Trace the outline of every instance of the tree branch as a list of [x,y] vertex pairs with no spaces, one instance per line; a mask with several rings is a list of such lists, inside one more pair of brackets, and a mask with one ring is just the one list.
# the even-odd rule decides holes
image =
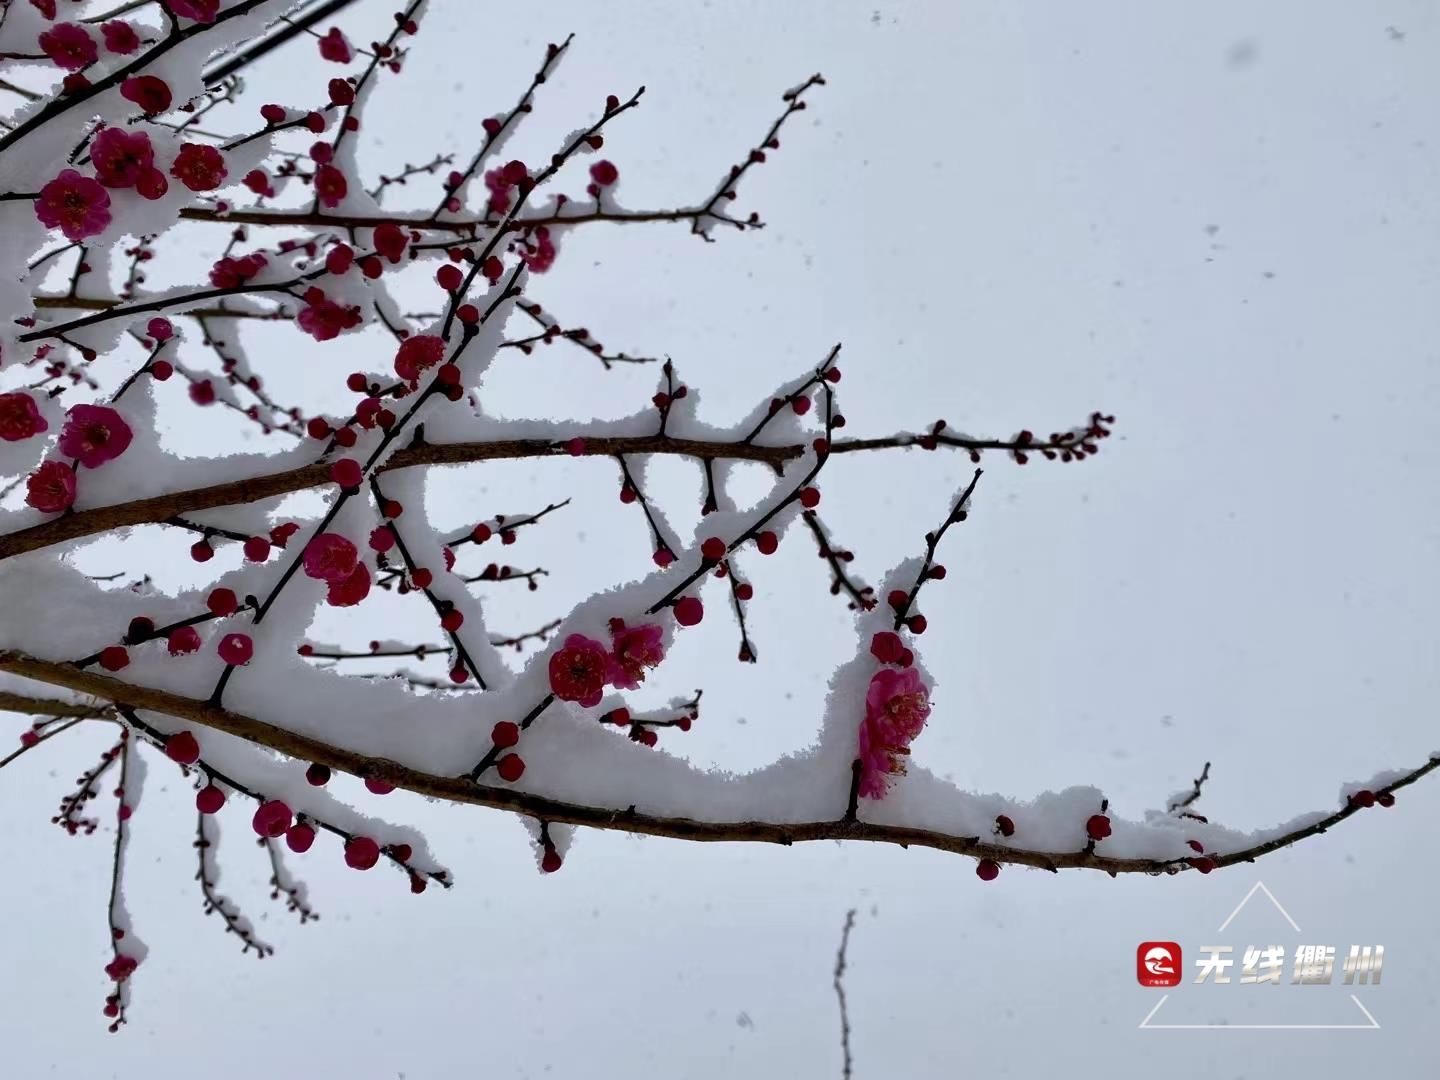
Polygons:
[[[993,844],[972,836],[957,836],[927,829],[871,823],[844,818],[794,823],[747,820],[713,822],[571,803],[529,793],[479,784],[466,776],[437,776],[382,758],[368,756],[198,700],[9,651],[0,651],[0,669],[31,679],[211,727],[297,759],[325,765],[364,780],[375,779],[432,798],[514,812],[552,822],[698,842],[744,842],[789,845],[806,842],[844,840],[922,847],[1057,872],[1062,869],[1088,869],[1111,873],[1174,874],[1203,861],[1208,869],[1248,862],[1326,831],[1364,808],[1357,800],[1309,825],[1237,851],[1207,855],[1205,860],[1179,859],[1110,858],[1095,852],[1093,844],[1079,850],[1050,852]],[[1409,786],[1440,767],[1440,754],[1372,793],[1379,797]]]

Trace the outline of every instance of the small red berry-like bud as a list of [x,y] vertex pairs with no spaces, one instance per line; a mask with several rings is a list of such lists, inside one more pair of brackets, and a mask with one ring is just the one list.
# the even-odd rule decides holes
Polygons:
[[448,632],[453,633],[460,628],[464,620],[463,615],[459,610],[451,609],[443,614],[440,620],[441,628]]
[[493,533],[489,526],[485,523],[481,523],[476,525],[472,531],[471,536],[472,541],[478,544],[486,542],[492,537]]
[[875,634],[872,639],[870,646],[870,650],[873,656],[882,663],[897,663],[905,651],[903,643],[899,636],[891,631],[883,631]]
[[808,509],[812,509],[819,505],[821,498],[819,490],[812,487],[808,487],[801,490],[799,496],[799,500],[804,508]]
[[1086,825],[1087,836],[1096,841],[1102,840],[1111,835],[1111,821],[1105,814],[1095,814],[1088,819]]
[[281,106],[277,104],[266,104],[261,107],[260,111],[263,118],[270,124],[275,124],[282,123],[286,118],[286,110]]
[[307,432],[312,439],[321,440],[328,438],[332,433],[333,429],[325,418],[316,416],[307,421]]
[[457,387],[463,377],[460,368],[453,363],[446,363],[437,368],[437,377],[441,383]]
[[339,429],[335,432],[335,440],[340,446],[348,448],[353,446],[357,443],[358,436],[353,428],[347,426]]
[[378,779],[371,778],[365,780],[365,786],[372,794],[379,795],[386,795],[394,791],[394,785]]
[[676,727],[683,732],[688,732],[692,726],[692,719],[688,716],[684,716],[677,719],[675,723]]
[[674,562],[675,558],[674,554],[667,548],[662,547],[657,549],[652,556],[652,559],[656,565],[663,568],[668,566]]
[[525,769],[524,761],[519,755],[511,753],[500,758],[496,765],[497,771],[500,777],[507,782],[512,783],[518,781],[523,774]]
[[255,563],[263,563],[268,559],[271,548],[270,541],[266,538],[253,536],[244,541],[243,549],[246,560]]
[[21,745],[27,748],[37,745],[40,740],[38,733],[32,729],[28,729],[20,735]]
[[149,368],[149,374],[157,381],[163,382],[168,380],[174,373],[173,365],[169,361],[161,359],[153,362]]
[[1353,804],[1365,808],[1374,807],[1376,798],[1373,792],[1368,790],[1361,790],[1351,795],[1350,800]]
[[562,860],[557,851],[552,848],[547,848],[545,851],[541,861],[541,868],[544,873],[553,873],[559,870],[562,865]]
[[287,847],[293,852],[300,854],[307,852],[313,844],[316,837],[315,829],[307,823],[301,822],[289,828],[285,834]]
[[801,396],[793,399],[791,405],[793,412],[798,415],[804,415],[809,412],[812,404],[811,399],[806,396]]
[[339,244],[326,253],[325,264],[328,272],[338,276],[347,273],[354,263],[354,250],[347,245]]
[[927,577],[936,580],[943,580],[947,575],[947,569],[942,565],[937,564],[931,567],[927,573]]
[[217,650],[222,660],[232,666],[243,666],[249,662],[253,654],[253,642],[248,635],[237,633],[231,633],[221,639]]
[[141,616],[134,618],[130,621],[125,640],[127,644],[137,644],[146,641],[154,634],[155,628],[153,620],[147,617]]
[[674,605],[674,615],[678,624],[682,626],[695,626],[703,619],[703,606],[699,598],[691,596],[686,596],[680,598]]
[[329,79],[327,90],[331,103],[337,106],[346,106],[352,104],[355,99],[355,87],[345,79],[341,78]]
[[452,682],[458,685],[466,682],[468,678],[468,670],[462,665],[458,665],[450,671],[449,676]]
[[147,334],[157,342],[167,341],[174,335],[173,324],[167,319],[163,317],[154,317],[147,324]]
[[331,777],[331,770],[328,766],[313,762],[306,770],[306,780],[310,785],[318,787],[326,785]]
[[367,393],[369,389],[369,382],[368,378],[364,373],[358,372],[353,372],[347,377],[346,384],[348,389],[356,393]]
[[378,843],[373,839],[366,837],[355,837],[345,842],[344,855],[347,866],[359,870],[367,870],[375,866],[379,859],[380,851]]
[[226,797],[223,790],[211,783],[198,792],[196,798],[196,805],[198,812],[206,814],[215,814],[225,805]]
[[441,266],[436,273],[436,278],[441,287],[452,293],[459,289],[463,283],[464,273],[457,267],[448,263]]
[[358,489],[362,481],[363,475],[360,464],[352,458],[342,458],[332,464],[329,471],[330,479],[343,489]]
[[1207,856],[1204,857],[1192,858],[1185,860],[1189,865],[1203,874],[1207,874],[1216,868],[1216,864],[1215,860]]
[[423,567],[412,570],[411,577],[412,584],[419,589],[426,589],[433,583],[433,575],[431,571]]
[[767,530],[758,534],[756,538],[756,545],[760,552],[767,555],[772,554],[778,549],[778,538],[775,533]]
[[214,549],[208,541],[203,539],[194,544],[190,550],[191,556],[194,561],[202,563],[210,560],[214,554]]
[[616,726],[623,727],[628,726],[631,722],[631,715],[627,707],[620,707],[613,710],[601,717],[601,722],[609,722]]
[[164,746],[164,752],[172,760],[183,765],[192,765],[199,759],[200,751],[198,741],[191,731],[185,730],[172,735],[166,739]]
[[395,535],[392,529],[387,525],[378,527],[371,532],[368,542],[371,549],[381,553],[389,551],[395,544]]
[[461,322],[472,326],[479,322],[480,314],[479,310],[474,305],[466,304],[458,308],[456,313],[457,317]]
[[887,597],[887,601],[891,607],[897,610],[903,609],[907,604],[909,597],[905,591],[899,590],[892,590]]
[[1015,831],[1014,821],[1006,815],[1002,814],[996,817],[995,822],[995,829],[1002,836],[1009,837],[1013,835]]
[[735,594],[738,599],[742,601],[748,601],[752,598],[754,593],[753,586],[748,582],[741,582],[735,586]]
[[1389,792],[1383,792],[1376,795],[1376,800],[1379,805],[1386,808],[1393,807],[1395,803],[1395,798],[1393,794]]
[[586,446],[586,442],[583,438],[575,437],[569,440],[566,444],[567,452],[572,456],[578,457],[585,455]]
[[238,600],[233,590],[221,587],[212,591],[207,598],[207,606],[211,613],[218,617],[224,617],[234,614],[238,607]]
[[252,826],[258,835],[274,839],[284,835],[293,822],[293,814],[288,804],[278,800],[271,800],[263,803],[258,807],[252,819]]
[[409,844],[401,843],[390,846],[389,852],[395,859],[403,863],[409,862],[413,854],[413,850]]
[[906,627],[913,633],[917,635],[923,634],[928,626],[928,620],[921,614],[917,614],[906,620]]
[[719,562],[725,557],[726,547],[724,541],[717,537],[710,537],[703,542],[701,550],[703,558],[712,562]]
[[638,733],[637,737],[640,742],[648,747],[652,747],[656,745],[658,741],[658,737],[655,731],[649,728],[642,728]]
[[989,859],[983,859],[978,864],[976,870],[977,876],[984,881],[993,881],[998,877],[1000,870],[999,864],[993,860]]
[[1192,839],[1187,840],[1187,845],[1199,854],[1204,854],[1204,849],[1203,844],[1196,840]]
[[520,729],[516,723],[509,721],[500,721],[495,724],[492,730],[492,740],[495,746],[502,748],[507,748],[517,744],[520,737]]
[[129,658],[127,650],[120,646],[111,646],[102,650],[99,657],[99,664],[109,672],[117,672],[128,666]]

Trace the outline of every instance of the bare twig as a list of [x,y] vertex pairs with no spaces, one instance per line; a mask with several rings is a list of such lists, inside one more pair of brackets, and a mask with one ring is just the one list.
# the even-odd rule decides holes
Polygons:
[[1171,802],[1167,808],[1168,812],[1173,813],[1184,810],[1194,804],[1202,794],[1202,787],[1209,777],[1211,762],[1207,761],[1204,765],[1200,776],[1193,780],[1193,790],[1181,798]]
[[842,1077],[846,1080],[851,1079],[853,1062],[850,1044],[851,1029],[848,1014],[847,1001],[843,983],[843,978],[847,965],[847,952],[850,935],[855,923],[856,910],[852,908],[847,912],[837,953],[833,982],[839,1006],[841,1026],[841,1042],[843,1058]]
[[197,850],[197,866],[196,878],[200,883],[204,902],[203,907],[205,915],[218,913],[223,920],[225,931],[237,935],[243,943],[242,954],[255,950],[258,960],[274,954],[274,948],[258,939],[250,923],[239,911],[233,902],[216,891],[213,851],[215,842],[208,836],[207,814],[197,811],[196,838],[194,845]]

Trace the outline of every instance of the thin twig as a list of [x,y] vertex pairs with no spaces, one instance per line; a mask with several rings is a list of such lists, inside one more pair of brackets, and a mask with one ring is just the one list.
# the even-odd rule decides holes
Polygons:
[[841,1041],[843,1058],[842,1077],[846,1080],[851,1079],[853,1062],[850,1044],[850,1035],[851,1031],[848,1014],[847,1001],[843,983],[843,978],[847,965],[847,952],[850,935],[855,921],[856,911],[853,907],[847,912],[837,953],[833,983],[839,1006],[841,1026]]
[[1207,761],[1204,765],[1201,775],[1193,780],[1193,790],[1178,800],[1171,802],[1167,809],[1171,814],[1189,807],[1197,801],[1202,793],[1202,787],[1209,777],[1211,762]]

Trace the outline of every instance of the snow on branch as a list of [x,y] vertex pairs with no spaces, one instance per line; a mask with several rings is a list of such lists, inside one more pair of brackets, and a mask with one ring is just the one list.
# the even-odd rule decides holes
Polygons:
[[[303,923],[316,917],[292,868],[329,851],[358,872],[380,867],[415,893],[454,882],[418,833],[367,811],[395,789],[521,816],[542,873],[561,870],[580,827],[708,842],[796,843],[835,840],[929,847],[970,857],[986,881],[1006,865],[1165,875],[1248,862],[1331,828],[1435,770],[1440,758],[1342,788],[1339,807],[1245,834],[1193,812],[1209,768],[1163,812],[1127,821],[1091,786],[1021,800],[959,790],[916,763],[935,689],[920,643],[946,569],[937,556],[971,514],[981,472],[953,499],[917,554],[868,585],[821,518],[822,481],[856,452],[956,451],[980,460],[1083,462],[1099,454],[1116,421],[1104,411],[1046,434],[963,434],[937,419],[910,431],[841,437],[839,344],[725,424],[697,418],[698,393],[669,360],[607,350],[586,326],[564,324],[532,297],[544,274],[568,271],[564,238],[580,226],[683,223],[705,240],[762,226],[759,213],[734,210],[752,173],[811,136],[798,119],[825,82],[816,74],[788,91],[714,189],[655,208],[623,204],[621,165],[602,155],[612,126],[626,124],[646,95],[601,93],[537,162],[506,157],[510,134],[535,120],[543,89],[574,43],[549,44],[527,86],[459,145],[379,175],[361,168],[362,118],[373,95],[393,92],[420,49],[427,0],[384,13],[353,0],[165,0],[117,7],[102,21],[68,21],[54,3],[0,4],[0,236],[0,612],[0,710],[24,717],[6,769],[74,730],[102,725],[116,737],[62,795],[54,822],[77,838],[105,829],[115,791],[105,1016],[119,1030],[146,954],[125,906],[125,859],[149,757],[194,784],[194,875],[203,906],[248,954],[268,955],[249,918],[219,890],[221,815],[243,805],[274,896]],[[812,543],[855,618],[855,648],[838,662],[813,746],[741,776],[702,769],[667,751],[699,718],[703,689],[666,684],[675,639],[705,619],[704,585],[722,580],[743,663],[779,649],[756,633],[748,612],[782,543]],[[637,581],[598,581],[578,605],[503,625],[492,616],[551,570],[474,562],[470,550],[560,529],[571,498],[538,496],[516,514],[473,503],[442,529],[427,512],[428,471],[527,459],[565,464],[608,459],[620,501],[644,518],[649,567]],[[479,389],[488,372],[560,340],[611,368],[654,363],[654,391],[622,419],[502,419]],[[386,344],[385,370],[351,370],[320,403],[271,394],[281,359],[248,347],[257,331],[289,335],[292,349],[346,351],[368,327]],[[70,561],[78,544],[142,528],[146,557],[228,566],[196,589],[164,594],[143,571],[89,578]],[[382,594],[428,621],[410,640],[318,640],[310,635],[316,612],[348,612]],[[254,454],[215,435],[197,456],[178,456],[159,437],[170,410],[220,407],[251,432],[282,436]],[[698,524],[681,529],[646,471],[660,457],[695,461],[703,473]],[[252,99],[249,66],[284,49],[311,76],[298,103]],[[731,474],[742,463],[765,464],[768,488],[748,510],[739,508]],[[180,284],[149,288],[155,261],[179,268]],[[631,707],[643,687],[671,694],[662,708]],[[330,792],[339,775],[356,779],[359,806]],[[843,1016],[846,925],[834,978]]]

